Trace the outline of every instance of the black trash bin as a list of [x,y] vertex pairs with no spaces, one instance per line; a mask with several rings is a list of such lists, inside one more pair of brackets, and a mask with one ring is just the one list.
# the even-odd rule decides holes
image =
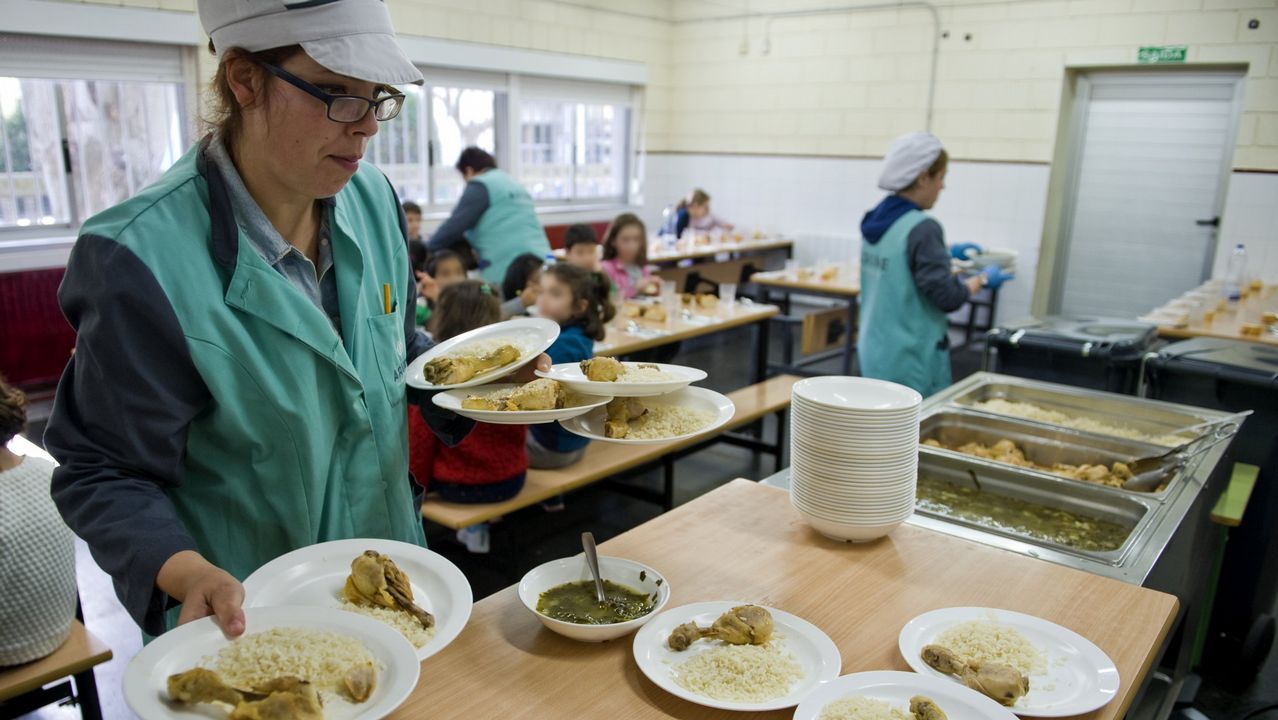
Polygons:
[[989,332],[987,349],[995,354],[993,370],[1001,373],[1105,391],[1135,395],[1138,388],[1142,358],[1156,346],[1156,326],[1127,319],[1079,316],[1048,316],[1000,326]]
[[1261,470],[1240,526],[1230,531],[1211,622],[1204,666],[1221,669],[1240,685],[1250,681],[1262,665],[1273,642],[1275,601],[1278,597],[1278,367],[1278,347],[1214,338],[1200,338],[1167,345],[1146,361],[1147,396],[1157,399],[1232,412],[1252,410],[1232,444],[1233,460],[1258,466]]

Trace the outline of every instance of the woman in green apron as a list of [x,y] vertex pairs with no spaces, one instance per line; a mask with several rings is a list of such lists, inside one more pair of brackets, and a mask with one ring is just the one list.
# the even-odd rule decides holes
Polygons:
[[420,73],[397,46],[385,4],[379,0],[261,0],[253,3],[200,0],[198,13],[220,61],[212,90],[222,115],[215,128],[150,187],[83,224],[58,297],[77,333],[76,351],[60,383],[44,441],[58,461],[51,492],[63,516],[110,575],[126,608],[147,634],[211,614],[230,636],[244,632],[242,579],[275,556],[318,542],[368,536],[424,544],[418,506],[407,468],[407,403],[418,404],[434,432],[450,444],[463,438],[471,424],[405,392],[405,364],[430,346],[413,324],[417,293],[408,261],[406,228],[395,192],[384,174],[359,160],[380,122],[396,117],[404,98],[393,85],[423,82]]
[[983,287],[996,288],[1012,276],[993,264],[978,274],[962,280],[951,271],[951,259],[980,248],[968,243],[946,250],[941,224],[923,211],[933,208],[944,186],[948,157],[938,138],[928,133],[915,133],[896,139],[885,159],[878,186],[892,193],[865,216],[861,224],[860,318],[856,348],[862,376],[893,381],[910,387],[927,396],[951,384],[947,313],[958,309]]

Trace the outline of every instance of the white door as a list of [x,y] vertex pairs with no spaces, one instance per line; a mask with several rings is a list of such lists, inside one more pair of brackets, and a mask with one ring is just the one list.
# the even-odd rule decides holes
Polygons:
[[1141,315],[1208,279],[1215,254],[1215,239],[1235,141],[1242,73],[1178,71],[1173,72],[1092,73],[1078,76],[1073,117],[1072,182],[1065,206],[1063,230],[1054,273],[1050,308],[1055,313],[1129,317]]

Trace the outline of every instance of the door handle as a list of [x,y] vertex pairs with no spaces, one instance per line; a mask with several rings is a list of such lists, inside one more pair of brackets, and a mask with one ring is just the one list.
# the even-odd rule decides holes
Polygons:
[[1195,221],[1196,226],[1211,227],[1219,227],[1220,223],[1220,217],[1219,216],[1208,219],[1200,219]]

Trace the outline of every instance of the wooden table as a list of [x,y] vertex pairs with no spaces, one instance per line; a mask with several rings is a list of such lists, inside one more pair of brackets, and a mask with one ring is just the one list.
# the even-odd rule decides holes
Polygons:
[[[649,250],[648,259],[649,264],[676,264],[685,260],[700,260],[714,257],[722,253],[734,256],[750,253],[765,252],[771,250],[784,250],[787,259],[792,256],[794,240],[784,238],[766,238],[758,240],[744,240],[738,243],[732,242],[696,245],[690,248],[681,243],[682,247],[677,246],[674,250]],[[561,248],[553,251],[556,258],[561,259],[566,256],[566,251]]]
[[[673,590],[669,607],[710,600],[755,601],[781,608],[813,622],[832,638],[842,654],[844,674],[874,670],[909,670],[897,649],[898,630],[916,615],[941,607],[973,605],[998,607],[1034,614],[1079,632],[1102,648],[1117,664],[1122,684],[1115,700],[1105,707],[1077,718],[1104,720],[1122,717],[1156,658],[1177,613],[1177,600],[1169,595],[909,526],[902,526],[887,539],[859,546],[826,540],[802,522],[783,491],[738,479],[601,545],[600,553],[634,559],[661,570]],[[706,708],[666,694],[640,673],[632,657],[632,636],[602,644],[578,643],[546,630],[519,601],[514,585],[477,603],[465,630],[452,645],[424,664],[417,690],[391,718],[608,718],[612,720],[664,718],[741,720],[743,714]],[[755,720],[788,720],[793,710],[749,714]]]
[[[732,308],[721,305],[713,309],[698,308],[691,311],[697,316],[712,318],[708,323],[687,322],[682,317],[682,304],[671,321],[654,321],[621,317],[619,308],[619,316],[608,325],[605,339],[594,348],[597,355],[620,356],[746,325],[755,325],[754,350],[754,383],[766,379],[769,336],[768,320],[780,312],[776,306],[759,304],[747,304],[739,302]],[[640,334],[631,333],[628,329],[632,321],[640,330]],[[662,333],[649,336],[644,330]]]
[[[1255,343],[1278,345],[1278,336],[1263,328],[1262,314],[1266,312],[1278,312],[1278,287],[1270,286],[1259,291],[1250,293],[1234,307],[1222,312],[1215,312],[1210,321],[1194,323],[1186,326],[1160,325],[1158,329],[1159,335],[1170,338],[1183,339],[1198,337],[1213,337]],[[1241,329],[1245,319],[1249,322],[1262,325],[1260,336],[1242,334]]]
[[[834,298],[846,303],[845,331],[841,353],[843,374],[850,375],[857,327],[858,301],[860,293],[859,279],[852,277],[850,269],[843,266],[835,278],[823,281],[815,271],[811,271],[811,277],[805,280],[784,271],[755,273],[749,280],[760,289],[760,300],[766,303],[772,301],[774,294],[778,296],[787,320],[793,320],[789,316],[790,294],[811,295]],[[783,372],[813,375],[801,367],[829,358],[830,354],[824,353],[796,362],[792,360],[792,345],[787,322],[786,327],[783,363],[775,368]]]

